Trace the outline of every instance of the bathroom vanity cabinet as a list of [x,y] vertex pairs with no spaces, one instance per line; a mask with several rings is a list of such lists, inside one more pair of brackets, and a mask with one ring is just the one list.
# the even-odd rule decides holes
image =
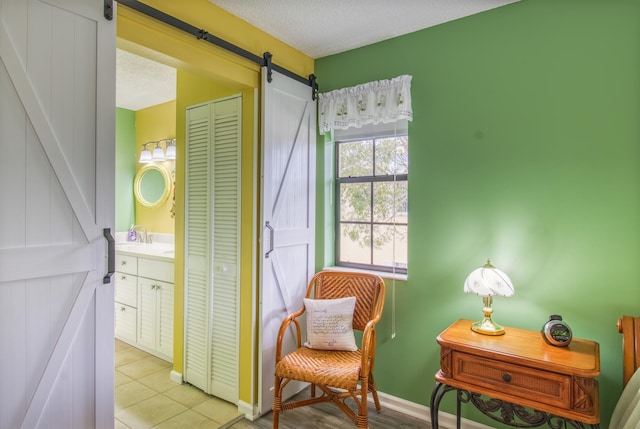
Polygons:
[[173,332],[174,272],[173,258],[151,254],[145,254],[140,246],[140,252],[136,249],[128,251],[116,250],[115,299],[115,334],[116,338],[170,362],[173,362]]

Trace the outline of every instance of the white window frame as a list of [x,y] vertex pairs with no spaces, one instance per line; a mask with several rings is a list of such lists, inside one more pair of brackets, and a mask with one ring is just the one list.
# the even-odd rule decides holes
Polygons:
[[[338,148],[339,142],[386,138],[390,137],[408,135],[408,120],[401,120],[393,123],[370,125],[366,125],[360,128],[351,128],[347,130],[335,130],[333,135],[334,149],[332,152],[330,161],[332,164],[332,196],[331,201],[334,205],[333,216],[333,240],[334,262],[336,267],[340,269],[374,272],[386,277],[392,277],[406,280],[408,268],[400,268],[396,266],[395,261],[392,261],[392,266],[388,267],[370,264],[352,263],[346,263],[339,260],[340,232],[339,207],[338,182],[337,178],[338,172],[337,162],[338,160]],[[408,172],[407,175],[400,175],[403,179],[408,185]]]

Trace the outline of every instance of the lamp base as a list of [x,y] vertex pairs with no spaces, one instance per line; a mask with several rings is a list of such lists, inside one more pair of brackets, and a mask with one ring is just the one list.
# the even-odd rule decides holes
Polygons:
[[480,321],[474,322],[471,326],[472,331],[482,334],[495,336],[504,335],[505,333],[504,327],[496,323],[489,317],[485,317]]

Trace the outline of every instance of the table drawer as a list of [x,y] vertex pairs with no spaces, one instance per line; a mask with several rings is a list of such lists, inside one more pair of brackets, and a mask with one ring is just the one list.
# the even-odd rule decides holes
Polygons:
[[493,390],[498,395],[502,393],[516,396],[546,404],[567,408],[571,406],[571,380],[570,376],[489,359],[461,352],[453,352],[453,378],[474,385]]

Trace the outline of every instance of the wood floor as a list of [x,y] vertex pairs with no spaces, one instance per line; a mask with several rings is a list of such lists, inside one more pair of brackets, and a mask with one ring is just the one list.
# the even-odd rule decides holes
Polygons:
[[[279,429],[330,429],[355,428],[355,426],[347,416],[335,405],[324,403],[290,410],[280,413],[280,420]],[[370,402],[369,407],[369,429],[430,429],[431,425],[427,422],[383,407],[380,412],[376,411],[375,406]],[[237,429],[271,429],[273,424],[272,413],[269,413],[252,422],[245,419],[233,424],[228,428]],[[300,397],[310,397],[309,387],[296,395]]]

